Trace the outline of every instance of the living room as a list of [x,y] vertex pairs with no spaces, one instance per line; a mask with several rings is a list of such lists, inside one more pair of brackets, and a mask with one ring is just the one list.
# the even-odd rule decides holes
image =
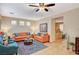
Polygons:
[[[70,50],[66,50],[66,52],[65,51],[63,48],[63,53],[61,53],[63,47],[61,48],[56,48],[56,50],[58,51],[54,51],[56,46],[55,46],[57,44],[59,45],[63,45],[63,41],[62,39],[60,43],[60,41],[56,41],[56,44],[55,44],[55,40],[56,39],[55,34],[56,36],[55,27],[55,23],[58,22],[63,22],[63,30],[64,34],[68,35],[69,37],[69,41],[75,43],[75,39],[79,34],[77,33],[79,33],[78,29],[79,29],[78,25],[79,19],[78,21],[79,17],[79,4],[75,3],[70,4],[70,3],[65,4],[64,2],[64,4],[60,3],[56,3],[52,5],[56,5],[47,9],[50,11],[45,12],[47,11],[41,10],[37,12],[34,12],[38,9],[36,7],[36,9],[32,7],[31,7],[27,5],[31,5],[31,3],[29,4],[30,3],[25,4],[25,3],[20,4],[22,3],[17,4],[17,3],[12,4],[11,2],[11,4],[7,3],[2,3],[4,4],[0,4],[1,8],[0,11],[1,9],[0,18],[0,31],[2,35],[2,32],[6,33],[7,35],[11,37],[11,40],[12,38],[14,42],[18,44],[17,46],[19,46],[16,48],[20,47],[20,49],[18,49],[17,53],[14,54],[25,55],[36,54],[40,55],[41,54],[47,55],[48,54],[52,55],[55,54],[55,55],[62,54],[69,54],[71,55],[76,53]],[[8,51],[7,53],[5,52],[3,53],[2,51],[4,50],[1,50],[1,53],[5,55],[6,54],[8,54]],[[51,48],[53,44],[54,44],[54,48],[52,48],[50,50],[50,46]],[[31,52],[25,53],[23,53],[28,51],[32,51]],[[67,42],[68,41],[64,40],[65,43],[67,43]],[[48,51],[47,54],[43,52]],[[26,42],[28,41],[31,41],[30,43]],[[59,52],[57,49],[60,49]],[[65,44],[65,46],[68,46],[66,44]],[[7,52],[7,49],[5,46],[6,50]],[[13,47],[13,51],[15,50]],[[65,49],[68,48],[66,47],[65,47]],[[71,49],[73,48],[68,47]],[[59,11],[57,9],[58,7]],[[54,16],[53,14],[54,12]],[[27,32],[27,36],[26,34]],[[29,40],[27,40],[28,38]],[[32,40],[30,40],[31,38]],[[22,36],[24,37],[21,37]],[[34,40],[35,39],[37,40]],[[4,41],[5,43],[5,40]],[[33,40],[33,43],[32,41]],[[26,45],[23,45],[24,44]]]

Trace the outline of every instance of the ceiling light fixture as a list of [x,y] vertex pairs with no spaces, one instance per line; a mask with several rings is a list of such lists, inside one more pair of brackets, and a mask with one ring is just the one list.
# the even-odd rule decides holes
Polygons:
[[55,5],[55,3],[46,4],[44,3],[39,3],[38,5],[36,4],[30,4],[29,6],[33,7],[37,7],[39,8],[35,11],[38,12],[40,10],[46,10],[44,11],[48,12],[48,7],[56,6]]

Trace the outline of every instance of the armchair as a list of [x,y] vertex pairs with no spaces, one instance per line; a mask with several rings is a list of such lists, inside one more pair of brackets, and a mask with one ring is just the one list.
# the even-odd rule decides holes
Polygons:
[[34,39],[39,41],[43,43],[48,42],[49,42],[50,37],[49,36],[47,32],[46,34],[34,35]]
[[8,46],[6,46],[1,43],[0,44],[0,55],[8,55],[17,54],[18,48],[17,43],[15,42],[11,39],[9,39],[8,42]]

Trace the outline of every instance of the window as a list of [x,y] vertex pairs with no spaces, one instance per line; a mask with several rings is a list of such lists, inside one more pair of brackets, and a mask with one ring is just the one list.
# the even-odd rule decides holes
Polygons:
[[24,21],[19,21],[19,25],[24,26]]
[[14,20],[12,20],[11,23],[12,25],[16,25],[18,23]]
[[29,26],[31,25],[31,22],[26,22],[26,25]]

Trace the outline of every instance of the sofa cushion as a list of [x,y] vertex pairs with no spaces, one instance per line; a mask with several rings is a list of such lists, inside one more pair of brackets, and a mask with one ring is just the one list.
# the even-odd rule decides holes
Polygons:
[[26,38],[26,36],[19,36],[15,38],[18,38],[16,39]]
[[20,32],[19,31],[18,36],[26,36],[26,32]]
[[26,34],[24,32],[23,34],[19,34],[19,36],[26,36]]

